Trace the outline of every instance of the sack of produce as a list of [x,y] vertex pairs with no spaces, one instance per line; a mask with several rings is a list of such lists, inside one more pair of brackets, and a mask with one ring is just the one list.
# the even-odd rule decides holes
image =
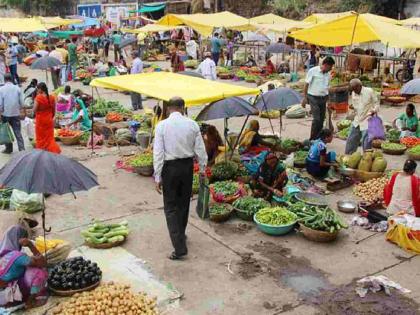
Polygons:
[[132,135],[131,131],[127,128],[120,128],[122,129],[118,129],[115,133],[115,141],[120,145],[128,145],[130,144],[132,139]]
[[285,114],[287,118],[293,119],[304,118],[306,115],[306,110],[300,105],[302,104],[297,104],[288,108],[288,109]]
[[10,201],[10,208],[17,211],[21,211],[30,214],[35,213],[44,209],[43,195],[38,193],[30,194],[25,193],[25,192],[14,189],[11,196]]

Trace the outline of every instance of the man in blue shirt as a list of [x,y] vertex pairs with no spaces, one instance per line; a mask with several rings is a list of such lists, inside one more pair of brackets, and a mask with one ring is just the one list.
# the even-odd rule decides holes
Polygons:
[[18,54],[18,50],[17,49],[16,44],[9,43],[9,47],[7,50],[7,54],[9,58],[9,68],[12,79],[13,84],[17,84],[20,85],[20,80],[17,73]]
[[[21,132],[20,110],[21,111],[24,103],[23,100],[23,94],[19,86],[13,85],[12,80],[11,74],[5,74],[5,85],[0,88],[0,111],[1,119],[3,123],[9,123],[12,128],[18,144],[19,151],[25,150],[24,145],[24,141]],[[7,149],[2,153],[11,154],[13,151],[13,143],[9,143],[5,145]]]
[[216,65],[217,67],[220,56],[222,44],[222,42],[219,38],[219,34],[218,33],[214,33],[214,35],[211,39],[211,48],[212,58]]

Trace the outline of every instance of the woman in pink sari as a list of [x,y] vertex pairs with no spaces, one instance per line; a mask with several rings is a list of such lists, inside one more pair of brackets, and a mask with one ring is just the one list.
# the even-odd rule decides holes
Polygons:
[[[3,239],[0,243],[0,306],[5,307],[13,306],[24,303],[26,308],[30,308],[40,306],[46,303],[47,299],[47,286],[48,274],[46,270],[46,260],[39,252],[31,241],[27,238],[28,234],[26,230],[20,225],[14,225],[5,232]],[[21,252],[23,246],[29,248],[33,255],[31,257]]]

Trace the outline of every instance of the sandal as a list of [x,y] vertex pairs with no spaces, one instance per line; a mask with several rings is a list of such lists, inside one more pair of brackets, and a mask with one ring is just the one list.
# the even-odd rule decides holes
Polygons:
[[171,260],[182,260],[183,258],[186,254],[182,255],[178,255],[174,252],[173,252],[167,257]]

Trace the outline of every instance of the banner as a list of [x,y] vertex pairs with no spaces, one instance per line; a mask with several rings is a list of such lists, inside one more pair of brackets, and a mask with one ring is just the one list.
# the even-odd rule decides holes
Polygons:
[[129,3],[125,4],[105,4],[103,7],[107,21],[117,25],[119,27],[121,23],[121,20],[125,20],[129,18],[130,14],[130,11],[137,10],[138,5],[136,4],[138,3]]
[[100,18],[102,13],[101,6],[100,4],[89,4],[85,5],[78,5],[77,8],[78,15],[86,17],[95,18]]

